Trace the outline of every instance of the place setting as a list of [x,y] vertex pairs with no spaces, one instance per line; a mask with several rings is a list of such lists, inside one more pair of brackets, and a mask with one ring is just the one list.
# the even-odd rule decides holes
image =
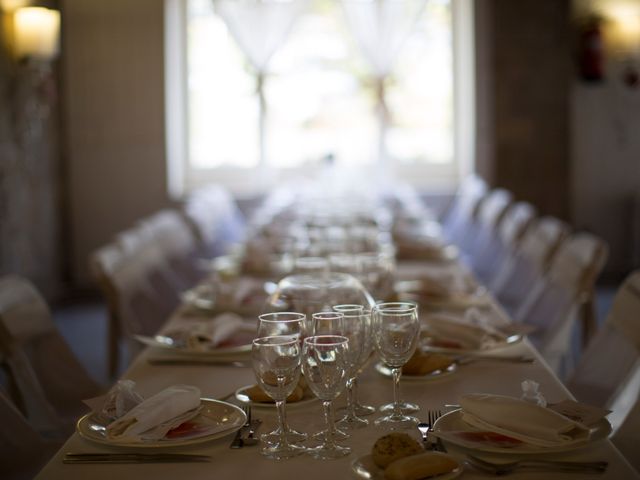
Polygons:
[[209,456],[173,452],[165,449],[194,445],[230,436],[243,427],[247,420],[246,412],[236,405],[215,399],[203,398],[199,389],[190,385],[172,385],[145,399],[136,392],[134,382],[121,380],[107,395],[84,401],[93,410],[78,420],[76,430],[80,437],[92,443],[111,448],[108,452],[84,453],[67,453],[63,459],[64,463],[139,463],[209,461]]

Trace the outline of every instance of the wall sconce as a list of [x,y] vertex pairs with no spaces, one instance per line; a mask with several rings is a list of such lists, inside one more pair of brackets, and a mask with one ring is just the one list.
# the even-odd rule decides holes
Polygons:
[[48,119],[52,106],[55,102],[56,89],[52,65],[59,52],[60,22],[60,11],[42,6],[35,6],[24,0],[2,0],[6,52],[13,58],[11,99],[16,140],[22,145],[30,144],[35,137],[41,135],[44,123]]
[[640,0],[581,0],[574,3],[578,16],[582,17],[579,46],[579,55],[580,73],[583,80],[593,82],[601,81],[607,76],[627,88],[632,89],[640,88]]
[[610,24],[608,31],[610,49],[615,60],[621,63],[622,69],[621,79],[629,88],[636,88],[640,87],[640,3],[636,2],[620,2],[609,5],[607,9],[607,18]]
[[22,7],[13,12],[13,43],[14,55],[19,60],[25,58],[43,61],[51,61],[57,57],[59,50],[60,11],[42,7]]

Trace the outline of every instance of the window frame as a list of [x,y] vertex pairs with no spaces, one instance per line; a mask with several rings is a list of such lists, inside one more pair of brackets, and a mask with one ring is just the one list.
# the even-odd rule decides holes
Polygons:
[[[318,167],[274,168],[262,165],[250,169],[239,167],[196,168],[190,165],[188,144],[189,128],[187,74],[187,0],[165,0],[165,111],[167,178],[167,188],[171,197],[177,200],[192,190],[210,183],[220,183],[237,196],[248,196],[265,193],[278,184],[301,176],[312,178],[320,173]],[[384,170],[382,177],[393,178],[409,183],[419,189],[439,192],[452,190],[460,179],[473,171],[473,158],[475,150],[475,103],[474,0],[451,0],[453,33],[453,86],[454,131],[453,162],[443,165],[434,164],[406,165],[389,161],[376,167]]]

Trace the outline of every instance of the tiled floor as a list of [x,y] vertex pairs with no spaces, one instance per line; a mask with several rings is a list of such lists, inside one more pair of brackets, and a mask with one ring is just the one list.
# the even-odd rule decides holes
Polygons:
[[[83,300],[54,310],[54,319],[64,337],[93,378],[101,384],[108,387],[113,381],[107,377],[106,354],[107,312],[105,306],[98,300]],[[616,288],[612,286],[603,286],[598,289],[596,305],[597,315],[599,323],[603,322],[610,307]],[[580,348],[580,339],[576,337],[573,347],[576,358],[579,354]],[[121,352],[121,357],[126,357],[126,352]]]

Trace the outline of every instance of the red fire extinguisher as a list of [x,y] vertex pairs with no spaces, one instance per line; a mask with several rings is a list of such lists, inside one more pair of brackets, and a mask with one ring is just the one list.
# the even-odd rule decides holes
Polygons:
[[604,79],[604,47],[600,19],[594,17],[590,19],[581,31],[579,42],[579,67],[581,78],[586,81],[593,82],[598,82]]

